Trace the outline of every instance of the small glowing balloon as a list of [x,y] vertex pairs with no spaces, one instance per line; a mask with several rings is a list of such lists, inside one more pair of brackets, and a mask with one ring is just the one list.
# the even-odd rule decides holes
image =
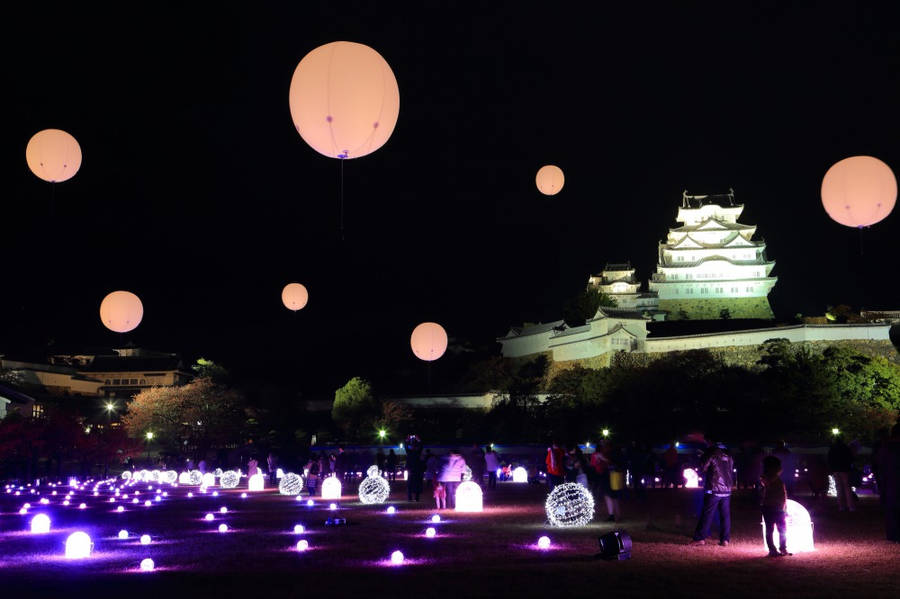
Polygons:
[[305,529],[303,525],[299,524],[298,524],[296,525],[295,525],[293,530],[295,534],[300,534],[304,533]]
[[555,487],[546,499],[545,508],[548,519],[552,525],[563,527],[580,526],[588,524],[594,517],[594,502],[592,494],[582,486],[575,483],[564,483]]
[[471,481],[467,481],[461,483],[457,488],[455,496],[455,510],[458,512],[479,512],[483,511],[483,499],[481,487],[476,483]]
[[282,301],[285,307],[292,311],[297,311],[305,307],[308,301],[308,291],[302,284],[296,283],[290,283],[283,288],[282,295]]
[[336,477],[330,476],[324,480],[321,486],[321,497],[324,499],[340,499],[341,495],[341,483]]
[[696,470],[692,468],[685,468],[682,473],[685,483],[684,488],[699,488],[699,476]]
[[425,532],[426,537],[429,538],[434,538],[436,535],[436,529],[433,527],[428,527]]
[[30,525],[30,532],[38,534],[50,532],[51,523],[50,518],[45,514],[37,514],[32,519]]
[[[128,332],[136,328],[141,322],[143,315],[143,306],[138,296],[128,291],[119,291],[110,292],[102,301],[100,308],[100,317],[103,324],[112,331],[120,333]],[[144,471],[142,480],[147,481],[148,472]]]
[[441,522],[441,518],[440,515],[436,514],[435,514],[431,517],[431,521],[434,523],[439,523]]
[[52,183],[66,181],[75,175],[81,166],[82,154],[80,146],[75,138],[67,132],[57,129],[45,129],[32,136],[26,147],[26,161],[30,169],[38,178]]
[[298,551],[302,552],[307,550],[309,546],[308,541],[304,539],[302,539],[297,542],[296,547],[297,551]]
[[148,545],[151,543],[151,539],[150,535],[146,534],[145,534],[140,537],[140,544],[143,545]]
[[215,518],[213,513],[207,513],[204,517],[205,520],[208,521],[213,521],[214,519]]
[[118,538],[123,540],[129,538],[129,534],[127,530],[123,529],[118,532]]
[[240,479],[240,475],[237,471],[229,470],[224,472],[223,472],[220,478],[220,486],[227,489],[234,488],[238,486]]
[[229,511],[228,510],[226,506],[221,506],[219,510],[219,511],[221,514],[225,514]]
[[289,101],[292,119],[299,134],[317,152],[332,158],[357,158],[375,151],[387,141],[395,127],[399,112],[399,91],[396,79],[389,65],[379,53],[366,45],[343,40],[323,45],[309,52],[296,67],[290,86]]
[[890,167],[879,159],[869,156],[852,156],[835,163],[826,173],[822,181],[821,192],[822,203],[829,216],[838,223],[851,227],[864,227],[872,225],[886,218],[895,206],[897,195],[897,181]]
[[377,465],[369,468],[367,478],[360,483],[358,495],[360,500],[363,504],[381,504],[385,502],[389,496],[390,492],[390,487],[388,481],[379,475]]
[[512,482],[517,483],[528,483],[528,476],[527,471],[524,467],[520,466],[513,469],[512,476]]
[[386,509],[386,513],[391,515],[396,513],[396,509],[395,506],[390,506]]
[[426,322],[420,324],[413,330],[410,342],[413,353],[420,359],[424,361],[433,361],[438,359],[445,353],[448,343],[447,333],[441,325],[433,322]]
[[116,510],[116,512],[120,513],[124,512],[124,507],[120,505],[119,505]]
[[[813,530],[813,525],[808,512],[802,505],[788,498],[786,513],[786,548],[789,553],[809,552],[814,551]],[[773,541],[775,545],[780,547],[780,536],[776,525],[773,535]],[[765,534],[765,521],[762,522],[763,543],[766,547]]]
[[140,571],[150,571],[154,570],[155,566],[154,561],[150,558],[144,558],[140,563]]
[[279,492],[281,495],[292,496],[299,496],[304,486],[302,477],[295,473],[289,472],[283,476],[279,482]]
[[223,523],[219,525],[218,530],[220,533],[224,533],[228,531],[228,527],[227,524]]
[[337,509],[337,504],[335,503],[330,503],[329,506],[329,510],[331,510],[333,511]]
[[260,491],[264,490],[265,486],[265,479],[264,474],[258,473],[249,477],[248,484],[248,491]]
[[394,564],[403,564],[405,557],[401,551],[397,550],[391,554],[391,562]]
[[541,536],[538,540],[537,545],[539,549],[545,550],[550,548],[551,542],[549,536]]
[[537,187],[542,194],[551,196],[556,194],[563,188],[564,182],[564,175],[562,170],[558,167],[554,165],[545,165],[538,170],[536,177],[536,183]]
[[65,543],[65,557],[69,559],[82,559],[90,556],[92,549],[92,542],[88,534],[81,531],[70,534]]

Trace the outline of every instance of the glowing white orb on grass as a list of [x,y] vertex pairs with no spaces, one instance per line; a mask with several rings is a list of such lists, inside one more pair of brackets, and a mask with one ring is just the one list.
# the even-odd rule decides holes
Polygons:
[[51,523],[50,518],[45,514],[37,514],[32,519],[30,523],[30,532],[38,534],[50,532]]
[[187,483],[191,485],[198,486],[202,484],[203,478],[203,473],[199,470],[192,470],[189,474],[189,483]]
[[154,570],[155,566],[154,561],[150,558],[144,558],[140,563],[140,571],[150,571]]
[[300,534],[304,533],[305,529],[303,525],[299,524],[298,524],[294,526],[293,531],[296,534]]
[[692,468],[685,468],[682,473],[685,483],[684,488],[699,488],[699,476],[696,470]]
[[337,504],[335,503],[330,503],[329,506],[329,510],[333,510],[331,511],[337,510]]
[[430,538],[434,538],[436,535],[436,531],[434,527],[428,527],[425,532],[426,537]]
[[119,505],[116,510],[117,513],[121,513],[124,512],[124,507],[120,505]]
[[314,506],[315,502],[311,499],[308,499],[306,502],[307,507],[311,507]]
[[202,475],[201,484],[203,487],[215,486],[216,482],[216,478],[214,474],[209,472]]
[[474,482],[470,481],[466,481],[461,483],[457,488],[455,496],[455,510],[458,512],[479,512],[483,511],[483,495],[480,486]]
[[441,518],[440,515],[436,514],[435,514],[431,517],[431,521],[434,523],[438,523],[441,522]]
[[296,473],[288,472],[280,480],[278,486],[280,494],[288,496],[299,496],[304,486],[304,482],[302,477]]
[[405,558],[404,554],[400,551],[396,549],[391,555],[390,559],[393,564],[401,564],[404,562]]
[[359,484],[359,499],[364,504],[381,504],[385,502],[389,496],[390,492],[390,487],[388,481],[379,475],[377,467],[374,466],[368,469],[368,477]]
[[562,527],[583,526],[587,524],[594,518],[594,499],[590,492],[581,485],[574,483],[564,483],[555,487],[546,499],[545,508],[548,519],[552,525]]
[[118,539],[124,540],[129,538],[129,534],[127,530],[123,529],[118,532]]
[[79,503],[79,509],[86,509],[86,507],[87,507],[85,503],[81,503],[80,505]]
[[151,539],[150,535],[146,534],[145,534],[140,537],[140,541],[141,545],[148,545],[151,543]]
[[[789,553],[809,552],[814,551],[813,524],[807,510],[801,504],[788,498],[785,522],[786,522],[786,548]],[[780,548],[780,536],[776,525],[773,536],[773,543]],[[767,550],[765,538],[765,521],[762,522],[763,543]]]
[[242,499],[246,499],[247,498],[247,494],[246,492],[242,492],[240,496]]
[[191,477],[190,472],[184,471],[186,472],[181,472],[178,476],[178,483],[183,485],[187,485],[191,484]]
[[150,507],[152,504],[153,503],[149,500],[146,500],[144,504],[145,507]]
[[214,514],[212,513],[207,513],[204,517],[205,520],[208,521],[213,521],[214,519]]
[[223,473],[220,478],[220,487],[228,489],[237,487],[240,481],[240,473],[236,471],[232,470],[228,470]]
[[339,499],[341,496],[341,483],[336,477],[330,476],[324,480],[321,486],[321,497],[324,499]]
[[223,523],[219,525],[218,530],[220,533],[224,533],[228,531],[228,525]]
[[512,482],[517,483],[528,483],[528,475],[527,471],[524,467],[520,466],[513,469],[512,476]]
[[396,513],[396,509],[395,506],[390,506],[386,509],[386,513],[391,515]]
[[551,544],[550,538],[547,536],[541,536],[538,540],[537,545],[539,549],[545,550],[550,548]]
[[302,539],[297,542],[296,547],[297,551],[298,551],[302,552],[307,550],[309,546],[308,540]]
[[221,506],[219,510],[220,513],[225,514],[229,511],[228,510],[226,506]]
[[248,491],[263,491],[265,488],[265,477],[260,472],[249,477],[248,482]]
[[276,471],[276,479],[281,479],[285,476],[285,472],[281,468],[277,468]]
[[89,535],[81,531],[70,534],[65,543],[65,557],[69,559],[81,559],[89,557],[91,553],[93,544]]

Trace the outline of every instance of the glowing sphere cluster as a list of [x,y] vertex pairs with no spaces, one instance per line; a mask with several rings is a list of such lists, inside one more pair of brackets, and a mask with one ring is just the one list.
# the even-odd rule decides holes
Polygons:
[[864,227],[872,225],[882,220],[890,214],[895,205],[898,191],[896,178],[888,165],[876,158],[869,156],[852,156],[835,163],[826,173],[822,181],[821,196],[823,206],[829,216],[838,223],[850,227]]
[[594,499],[590,492],[581,485],[574,483],[564,483],[555,487],[546,499],[545,508],[548,519],[551,524],[562,527],[584,526],[592,520],[594,515]]
[[469,480],[460,484],[457,488],[455,496],[455,510],[458,512],[479,512],[483,511],[483,495],[480,486],[473,481]]
[[295,473],[289,472],[284,475],[279,482],[278,488],[281,495],[296,496],[300,495],[304,485],[302,477]]
[[201,486],[206,487],[215,486],[216,482],[216,478],[213,473],[207,472],[202,475],[201,482]]
[[341,483],[336,477],[332,476],[326,478],[321,485],[321,497],[324,499],[339,499],[341,496]]
[[316,48],[308,53],[297,65],[290,84],[289,97],[290,112],[296,129],[306,143],[318,152],[328,157],[344,159],[361,157],[375,151],[387,141],[394,129],[399,113],[399,90],[396,79],[389,65],[379,53],[366,45],[345,41],[336,41]]
[[388,481],[379,475],[377,466],[369,467],[367,478],[360,483],[359,490],[359,499],[364,504],[382,504],[388,499],[390,492],[390,487]]
[[236,488],[240,481],[240,473],[236,471],[232,470],[227,471],[223,472],[220,478],[220,487],[227,489]]

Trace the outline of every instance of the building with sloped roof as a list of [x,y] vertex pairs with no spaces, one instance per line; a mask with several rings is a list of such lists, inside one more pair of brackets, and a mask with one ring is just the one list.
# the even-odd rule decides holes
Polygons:
[[621,264],[607,264],[601,273],[589,277],[588,288],[607,295],[616,302],[616,308],[637,313],[655,320],[665,320],[666,313],[659,309],[659,297],[655,291],[641,292],[641,284],[636,276],[636,272],[629,262]]
[[734,203],[733,192],[719,195],[689,195],[685,191],[675,220],[682,225],[670,229],[666,241],[659,243],[657,271],[650,279],[649,289],[659,295],[659,308],[667,312],[669,319],[719,319],[725,309],[731,318],[775,318],[767,298],[778,279],[770,275],[776,263],[766,257],[766,243],[762,240],[753,240],[757,227],[737,222],[745,206]]

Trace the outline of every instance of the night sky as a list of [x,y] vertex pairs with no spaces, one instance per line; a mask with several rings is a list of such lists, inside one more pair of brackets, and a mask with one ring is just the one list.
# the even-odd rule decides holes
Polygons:
[[[732,188],[745,208],[742,222],[758,225],[779,280],[770,298],[778,319],[822,312],[837,302],[869,309],[900,309],[900,213],[860,233],[829,220],[818,197],[821,178],[833,162],[854,154],[871,154],[900,170],[900,34],[896,12],[844,2],[828,7],[681,2],[584,12],[585,4],[490,2],[476,9],[450,2],[394,11],[395,3],[300,2],[293,12],[252,4],[171,10],[155,4],[138,4],[124,12],[86,14],[74,5],[6,15],[3,145],[3,292],[0,296],[0,352],[13,357],[63,347],[117,344],[124,340],[104,329],[96,312],[105,293],[122,288],[138,293],[145,305],[144,322],[123,339],[146,347],[215,359],[244,378],[268,378],[308,394],[327,394],[354,375],[369,376],[381,391],[422,391],[425,367],[409,352],[408,335],[419,321],[443,323],[455,345],[487,348],[514,323],[560,318],[562,305],[608,262],[631,261],[644,282],[655,269],[657,244],[673,224],[681,193],[720,193]],[[345,235],[341,242],[338,226],[340,163],[312,151],[295,131],[288,107],[288,87],[296,64],[310,49],[338,39],[364,43],[378,50],[392,67],[401,91],[400,117],[392,137],[379,151],[344,164]],[[44,128],[62,128],[77,137],[85,157],[79,174],[54,189],[31,174],[23,158],[27,140]],[[533,175],[545,163],[559,164],[567,176],[564,190],[552,199],[537,193]],[[281,307],[280,290],[291,280],[307,285],[310,304],[296,315]]]

